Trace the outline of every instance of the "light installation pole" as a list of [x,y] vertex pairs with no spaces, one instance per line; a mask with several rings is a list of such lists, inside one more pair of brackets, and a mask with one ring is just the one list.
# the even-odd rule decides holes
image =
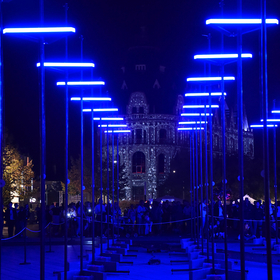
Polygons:
[[[277,122],[278,120],[280,123],[280,119],[273,119],[273,124],[267,124],[267,128],[273,128],[273,149],[274,167],[274,188],[275,202],[276,212],[275,216],[276,230],[276,244],[278,244],[278,230],[277,211],[277,173],[276,168],[277,170],[276,152],[276,128],[278,127]],[[263,129],[265,125],[261,124],[255,124],[249,126],[254,129],[257,128],[257,129],[259,128]],[[266,120],[269,121],[269,120],[270,119]]]
[[[233,37],[237,36],[238,54],[238,87],[237,92],[238,114],[238,133],[239,169],[240,191],[240,244],[241,266],[241,279],[244,280],[246,276],[245,267],[244,230],[244,208],[243,203],[244,189],[243,164],[244,166],[243,153],[243,91],[242,68],[242,34],[261,29],[261,65],[262,97],[263,113],[265,121],[264,124],[264,135],[263,139],[264,145],[264,176],[265,194],[266,206],[270,206],[269,191],[269,175],[268,158],[267,127],[266,123],[267,117],[267,60],[266,37],[266,25],[278,25],[278,19],[266,19],[266,0],[261,0],[262,15],[261,18],[255,19],[246,19],[242,18],[242,0],[238,0],[238,4],[239,18],[221,19],[210,19],[206,20],[206,25],[213,26],[228,36]],[[267,267],[268,279],[272,279],[271,245],[270,226],[267,226],[267,232],[266,236],[267,246]],[[266,221],[267,225],[270,225],[269,212],[269,207],[266,207]]]
[[[131,133],[131,130],[127,129],[114,129],[117,128],[123,128],[128,126],[125,124],[112,124],[110,125],[106,125],[106,130],[103,132],[107,134],[107,138],[111,133],[112,137],[112,231],[113,239],[114,241],[114,236],[115,216],[115,212],[116,210],[116,216],[118,216],[119,212],[118,208],[115,210],[114,205],[115,188],[114,173],[114,136],[116,133],[117,137],[117,189],[117,205],[119,208],[119,179],[118,175],[119,171],[118,165],[119,157],[118,135],[121,134]],[[119,232],[119,223],[117,220],[117,232]]]
[[[101,256],[103,253],[103,240],[102,236],[103,228],[103,220],[102,222],[103,216],[103,206],[102,202],[103,190],[103,185],[102,181],[103,177],[102,172],[102,127],[104,127],[105,126],[101,124],[105,121],[105,123],[113,121],[123,121],[123,118],[121,117],[94,117],[95,122],[96,121],[100,121],[100,126],[99,124],[100,132],[100,209],[101,213],[100,230],[101,252]],[[106,126],[107,128],[107,123]]]
[[[74,100],[80,100],[81,106],[80,105],[81,117],[81,136],[80,134],[81,142],[81,190],[80,188],[81,196],[80,219],[79,223],[80,231],[80,262],[80,273],[82,273],[83,269],[83,216],[84,212],[83,207],[83,193],[84,189],[83,178],[83,166],[84,168],[83,161],[83,140],[84,136],[83,117],[83,103],[84,99],[83,94],[83,90],[84,86],[88,86],[88,83],[94,83],[94,85],[104,85],[106,84],[102,81],[82,81],[76,82],[71,81],[68,81],[64,82],[57,82],[58,87],[59,86],[65,86],[67,87],[71,85],[72,86],[78,86],[81,90],[81,97],[77,98],[74,98]],[[91,101],[104,101],[99,97],[94,100],[94,98],[91,98]],[[82,51],[82,46],[83,38],[81,38],[81,49]],[[81,79],[83,79],[83,73],[81,70]]]
[[[199,202],[198,193],[198,186],[195,186],[195,179],[193,180],[194,175],[196,171],[196,173],[195,177],[196,177],[197,183],[196,185],[198,185],[198,148],[197,141],[196,142],[196,144],[194,144],[195,131],[197,135],[198,130],[202,130],[205,129],[201,127],[201,122],[199,121],[180,121],[177,130],[180,131],[185,131],[189,132],[190,155],[190,180],[191,192],[190,190],[191,196],[191,202],[194,194],[194,204],[195,202],[195,196],[196,194],[196,199],[197,205],[197,207]],[[191,233],[192,235],[193,228],[196,229],[196,236],[197,242],[198,242],[200,230],[199,229],[199,222],[198,217],[194,219],[193,215],[193,211],[191,209]],[[194,227],[193,226],[193,218],[195,222],[195,219],[197,223],[196,227],[194,222]],[[182,127],[181,125],[188,125]],[[200,154],[200,157],[202,157],[202,154]],[[198,211],[198,206],[196,210]],[[196,137],[196,141],[197,140],[197,136]]]
[[[196,189],[197,205],[196,210],[198,214],[199,210],[199,205],[198,201],[199,201],[198,195],[198,191],[199,187],[201,187],[201,193],[202,191],[202,186],[199,186],[202,184],[199,184],[198,175],[198,131],[197,133],[199,127],[197,127],[195,136],[196,140],[195,151],[196,149],[196,164],[195,168],[196,172]],[[184,105],[183,108],[186,109],[194,109],[198,110],[195,112],[199,112],[202,109],[216,108],[220,107],[217,105]],[[187,115],[195,117],[199,117],[200,121],[203,115],[207,116],[207,113],[185,113],[180,115]],[[197,225],[198,237],[199,235],[200,230],[199,227],[199,221],[203,219],[197,219]],[[202,162],[201,165],[201,171],[200,169],[201,177],[201,182],[202,180]],[[203,202],[203,195],[201,195],[201,206]],[[203,247],[203,238],[201,234],[201,241]],[[199,122],[196,123],[201,125],[202,122],[201,121]],[[201,133],[201,128],[200,130],[200,135]],[[201,152],[201,156],[202,158],[202,154]]]
[[[46,223],[45,210],[45,189],[46,167],[46,137],[45,114],[45,66],[40,67],[40,115],[40,152],[41,162],[40,166],[41,206],[41,225],[40,248],[40,278],[41,280],[45,279],[45,227]],[[34,41],[39,42],[40,58],[40,65],[44,65],[45,57],[45,48],[44,50],[45,43],[52,39],[51,36],[54,36],[56,40],[58,36],[61,37],[75,32],[75,28],[71,27],[44,27],[44,1],[40,0],[40,27],[18,28],[3,28],[3,34],[9,35],[7,34],[13,35]]]
[[[207,98],[208,100],[210,95],[211,99],[216,98],[216,99],[221,97],[222,96],[222,92],[198,92],[194,93],[192,92],[184,94],[186,95],[184,96],[188,98],[205,99],[204,112],[205,113],[199,117],[204,116],[205,120],[206,121],[200,121],[200,126],[202,129],[201,124],[205,124],[204,125],[205,155],[205,190],[206,210],[205,228],[208,229],[208,161],[207,158],[208,158],[207,153],[207,115],[210,116],[207,113],[207,108],[209,108],[209,105],[207,105]],[[209,261],[209,237],[208,230],[207,230],[206,229],[207,246],[207,261]],[[214,104],[214,108],[218,108]],[[224,91],[224,95],[226,96],[226,94]],[[200,108],[204,108],[201,105]],[[199,133],[202,133],[201,129]],[[201,145],[201,150],[202,148],[202,143]],[[202,155],[202,150],[201,152],[201,157]],[[202,138],[201,136],[201,140],[202,142]],[[202,171],[202,166],[201,169]]]
[[[214,271],[215,267],[214,245],[214,198],[213,189],[214,185],[213,178],[213,150],[212,123],[212,118],[210,118],[209,121],[209,134],[210,142],[209,140],[210,146],[210,168],[211,198],[211,220],[212,230],[211,234],[212,244],[212,268]],[[234,81],[236,77],[228,76],[223,76],[213,77],[209,76],[211,77],[199,77],[187,78],[187,82],[192,82],[207,83],[210,87],[210,92],[208,96],[209,104],[210,105],[200,105],[200,108],[208,108],[209,110],[209,115],[212,116],[212,108],[217,108],[217,105],[212,105],[211,103],[211,85],[218,82],[218,83],[222,81]],[[208,243],[207,245],[207,250],[208,248]]]
[[[68,83],[68,69],[72,69],[91,68],[95,67],[94,63],[84,63],[68,62],[68,49],[67,36],[66,39],[66,62],[44,62],[45,69],[51,69],[58,70],[65,69],[65,81],[66,79],[65,88],[65,197],[64,201],[65,221],[64,245],[64,279],[66,280],[68,267],[67,254],[68,224],[67,218],[68,208],[68,170],[68,141],[69,129],[68,131],[69,123],[69,109],[68,105],[69,99],[68,86],[67,81]],[[41,62],[37,63],[37,67],[41,67]],[[67,16],[67,9],[68,7],[66,3],[65,10],[66,8],[66,18]]]
[[[275,198],[275,202],[276,210],[278,206],[276,205],[278,204],[277,199],[277,169],[276,152],[277,148],[276,141],[276,126],[275,124],[273,133],[274,137],[274,171],[274,188]],[[276,213],[275,217],[276,223],[276,232],[277,232],[276,237],[276,241],[277,245],[279,243],[278,236],[278,225],[277,214],[277,210]],[[274,110],[271,112],[274,114],[280,114],[280,110],[275,110],[275,99],[274,101]]]
[[[227,280],[228,278],[228,271],[227,238],[227,220],[226,197],[226,181],[227,183],[226,176],[226,149],[225,136],[226,132],[225,127],[225,94],[224,90],[225,86],[223,78],[221,81],[221,112],[222,134],[222,156],[223,154],[222,174],[223,193],[224,209],[223,213],[224,219],[224,227],[225,231],[224,236],[225,263],[225,274]],[[227,54],[224,53],[220,54],[209,54],[195,55],[194,58],[196,60],[206,60],[210,63],[221,67],[221,76],[224,77],[224,69],[225,65],[235,62],[239,55],[237,54]],[[252,54],[248,53],[242,53],[241,56],[242,59],[248,58],[252,58]],[[222,45],[222,51],[223,49],[223,43]]]

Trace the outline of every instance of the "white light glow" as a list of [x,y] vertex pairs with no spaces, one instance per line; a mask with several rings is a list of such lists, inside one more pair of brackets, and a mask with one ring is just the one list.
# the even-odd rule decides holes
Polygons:
[[[205,105],[183,105],[183,108],[188,109],[192,109],[197,108],[197,109],[201,108],[205,108]],[[211,108],[219,108],[219,105],[211,105]],[[206,105],[206,108],[209,108],[209,105]]]
[[[205,113],[200,113],[202,114],[198,113],[181,113],[181,116],[205,116]],[[209,113],[206,113],[206,116],[209,116]],[[210,115],[213,116],[213,114]]]
[[[209,93],[186,93],[185,96],[188,97],[207,97],[209,96]],[[212,92],[214,93],[210,93],[212,97],[213,96],[222,96],[222,93],[220,92]],[[224,94],[225,97],[227,95],[225,91]]]
[[[105,82],[103,81],[74,81],[70,82],[67,82],[68,87],[69,86],[86,86],[105,85]],[[65,82],[57,82],[57,86],[65,86],[66,84]]]
[[[280,122],[280,119],[267,119],[267,122]],[[261,119],[261,122],[263,122],[263,119]]]
[[[262,19],[209,19],[207,20],[206,21],[206,25],[213,24],[260,24],[262,23]],[[279,22],[278,19],[266,19],[266,24],[277,24],[277,26]]]
[[[263,125],[250,125],[251,128],[262,128],[265,126]],[[267,125],[267,127],[278,127],[278,125]]]
[[3,34],[14,33],[55,33],[66,32],[70,32],[74,33],[76,32],[75,28],[71,27],[40,27],[36,28],[4,28],[3,30]]
[[[187,78],[187,82],[203,81],[207,82],[208,81],[221,81],[222,79],[222,77],[194,77],[192,78]],[[235,77],[231,76],[230,76],[223,77],[223,80],[226,81],[234,81],[235,79]]]
[[[54,62],[45,62],[44,65],[44,67],[95,67],[95,64],[93,63],[70,63]],[[42,65],[39,63],[37,63],[36,66],[39,67]]]
[[205,124],[205,121],[200,121],[202,122],[198,121],[197,122],[193,121],[184,121],[186,122],[182,121],[184,122],[179,122],[179,124]]
[[98,109],[93,109],[94,112],[114,112],[118,111],[118,108],[102,108]]
[[204,130],[203,126],[202,128],[198,127],[185,127],[183,128],[178,128],[178,131],[191,130]]
[[280,110],[274,110],[272,111],[271,112],[271,113],[280,114]]
[[[84,96],[83,101],[111,101],[111,98],[105,97],[85,97]],[[79,97],[73,97],[72,96],[71,101],[81,101],[81,98]]]
[[104,131],[104,133],[129,133],[132,131],[128,130],[108,130]]
[[[195,54],[194,59],[223,59],[234,58],[238,58],[239,55],[237,54],[204,54],[202,55],[196,55]],[[245,58],[252,58],[252,54],[246,53],[240,55],[242,56],[240,57]]]
[[[127,127],[127,125],[123,124],[111,124],[107,125],[102,125],[102,127]],[[100,125],[97,126],[100,127]]]
[[[101,122],[102,121],[123,121],[124,119],[120,117],[103,117],[105,118],[101,118]],[[100,121],[100,119],[100,118],[96,118],[95,116],[94,120],[99,121]]]

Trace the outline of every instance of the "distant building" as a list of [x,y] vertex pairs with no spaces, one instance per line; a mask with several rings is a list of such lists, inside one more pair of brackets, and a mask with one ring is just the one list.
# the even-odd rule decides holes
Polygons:
[[[170,70],[163,65],[159,49],[140,44],[140,46],[129,49],[126,62],[121,68],[122,76],[121,89],[120,94],[128,100],[126,110],[125,121],[132,134],[119,135],[120,164],[124,166],[124,172],[127,177],[128,185],[125,191],[127,200],[152,199],[157,198],[157,187],[165,181],[170,173],[170,164],[172,159],[183,148],[189,149],[189,132],[178,132],[177,128],[185,98],[172,86],[172,82],[170,78]],[[231,110],[226,105],[226,153],[231,155],[237,153],[238,149],[238,133],[237,129],[235,111]],[[222,156],[222,141],[220,117],[220,111],[217,109],[213,111],[213,157]],[[250,130],[247,119],[245,109],[243,126],[244,136],[244,154],[254,157],[254,139],[253,134]],[[106,149],[102,150],[105,154]]]

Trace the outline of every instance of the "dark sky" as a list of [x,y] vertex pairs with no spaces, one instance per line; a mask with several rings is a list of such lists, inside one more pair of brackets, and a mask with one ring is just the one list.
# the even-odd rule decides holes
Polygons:
[[[117,106],[125,104],[129,101],[121,97],[120,88],[122,81],[120,77],[120,68],[124,63],[128,48],[135,45],[135,38],[139,33],[141,27],[145,24],[150,44],[160,48],[163,54],[167,68],[179,94],[183,94],[187,90],[186,77],[203,74],[203,64],[193,60],[193,55],[208,52],[207,39],[201,35],[211,33],[212,37],[211,50],[217,54],[220,50],[220,34],[205,25],[205,19],[221,17],[220,0],[180,0],[176,1],[144,0],[123,1],[107,0],[69,0],[69,25],[77,28],[77,34],[69,36],[69,56],[72,61],[80,61],[80,35],[84,36],[84,60],[93,61],[96,65],[94,72],[94,77],[103,79],[107,82],[104,91],[108,91]],[[38,73],[35,65],[38,60],[38,44],[21,39],[4,36],[3,51],[4,59],[5,123],[8,133],[23,154],[28,154],[34,159],[35,171],[39,173],[39,98]],[[63,73],[46,70],[46,107],[47,129],[47,179],[63,179],[64,157],[64,121],[65,103],[63,90],[56,88],[55,82],[63,79]],[[259,31],[243,36],[243,46],[244,52],[252,52],[253,60],[244,62],[244,99],[250,123],[259,121],[260,115],[259,72]],[[37,26],[39,22],[39,1],[29,0],[15,0],[3,4],[3,27],[20,27]],[[268,62],[269,108],[272,108],[272,100],[276,98],[278,107],[280,107],[280,98],[279,94],[280,82],[279,76],[280,54],[280,25],[268,28]],[[66,2],[59,0],[47,0],[45,4],[45,26],[61,26],[65,24],[65,12],[63,6]],[[70,104],[70,155],[77,156],[79,144],[79,104]],[[64,39],[50,44],[46,45],[46,60],[58,61],[64,59]],[[260,18],[259,1],[251,0],[244,0],[244,16]],[[280,17],[280,0],[272,0],[268,2],[267,13],[268,17]],[[230,0],[224,0],[224,17],[235,17],[237,13],[236,1]],[[236,98],[236,83],[226,85],[229,102],[234,103]],[[229,52],[236,52],[236,38],[225,39],[225,49]],[[226,75],[236,75],[236,64],[226,66]],[[80,73],[72,73],[71,78],[79,78]],[[57,165],[57,172],[55,177],[53,170],[53,165]],[[213,68],[213,74],[217,73],[218,69]],[[261,134],[256,134],[259,139]]]

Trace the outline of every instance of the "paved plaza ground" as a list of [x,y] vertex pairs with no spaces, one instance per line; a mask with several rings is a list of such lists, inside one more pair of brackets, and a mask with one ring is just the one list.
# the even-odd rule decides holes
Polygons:
[[[171,270],[188,268],[188,263],[170,265],[170,260],[181,260],[187,257],[169,255],[169,251],[163,251],[155,253],[155,257],[161,260],[161,265],[148,265],[151,255],[145,247],[149,244],[162,243],[164,239],[168,242],[179,242],[179,238],[169,237],[148,238],[142,237],[138,237],[134,241],[137,247],[132,248],[138,250],[136,257],[126,257],[123,261],[132,261],[134,265],[120,265],[119,270],[130,270],[130,274],[107,274],[107,280],[120,279],[128,279],[135,280],[146,279],[153,280],[168,279],[185,280],[189,279],[189,272],[176,272],[172,274]],[[27,248],[27,261],[32,264],[26,265],[20,265],[24,259],[24,249],[22,239],[17,239],[17,242],[11,242],[3,245],[1,249],[2,251],[2,280],[36,280],[40,279],[40,271],[39,267],[40,261],[40,254],[39,239],[35,238],[29,238]],[[252,244],[247,244],[246,249],[246,259],[254,259],[256,262],[246,261],[246,269],[249,270],[248,276],[248,280],[267,280],[265,258],[266,252],[263,247],[256,251],[252,249]],[[63,271],[63,252],[64,248],[62,244],[62,239],[56,239],[52,247],[53,253],[46,253],[46,279],[56,279],[53,275],[54,271]],[[68,245],[68,261],[72,261],[79,262],[78,256],[80,251],[79,243],[79,239],[75,239],[72,245]],[[239,270],[239,243],[236,241],[231,241],[228,245],[230,256],[235,259],[235,268]],[[280,280],[280,262],[278,262],[278,255],[274,255],[273,275],[275,280]],[[84,250],[91,249],[90,239],[85,239]],[[217,250],[223,251],[223,245],[222,241],[218,241],[217,246]],[[45,249],[48,250],[48,245]]]

